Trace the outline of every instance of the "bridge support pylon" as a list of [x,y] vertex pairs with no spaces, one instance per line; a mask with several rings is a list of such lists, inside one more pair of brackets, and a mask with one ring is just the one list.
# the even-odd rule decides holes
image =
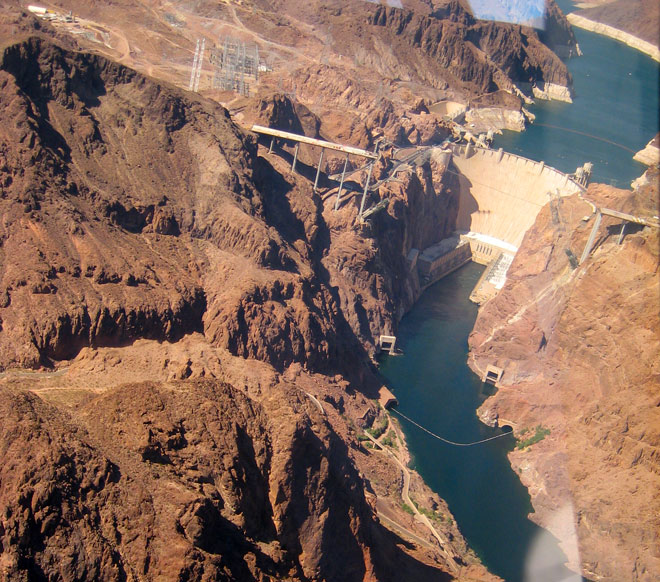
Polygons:
[[620,245],[622,244],[623,239],[625,235],[625,231],[627,223],[628,222],[623,222],[618,239],[617,244]]
[[602,220],[602,214],[600,210],[598,210],[594,224],[586,245],[581,256],[579,263],[582,264],[586,259],[591,251],[600,225]]
[[338,191],[334,209],[336,211],[338,210],[343,186],[348,162],[349,158],[349,154],[346,154],[345,162],[343,168],[342,174]]
[[320,157],[319,161],[313,189],[315,193],[317,190],[321,167],[323,160],[324,153],[324,149],[321,149]]
[[369,167],[367,178],[364,189],[360,207],[358,218],[362,219],[363,212],[366,198],[373,169],[374,163],[376,162],[372,162]]
[[297,142],[295,148],[291,171],[294,172],[295,172],[296,162],[297,162],[297,158],[299,147],[299,142]]

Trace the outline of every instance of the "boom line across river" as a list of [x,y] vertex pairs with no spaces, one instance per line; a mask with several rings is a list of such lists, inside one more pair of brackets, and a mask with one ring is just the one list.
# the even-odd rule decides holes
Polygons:
[[501,434],[481,440],[468,443],[459,443],[444,438],[434,433],[395,409],[390,410],[395,413],[433,437],[443,442],[454,446],[465,447],[475,446],[476,445],[485,443],[511,434],[510,432],[505,432]]

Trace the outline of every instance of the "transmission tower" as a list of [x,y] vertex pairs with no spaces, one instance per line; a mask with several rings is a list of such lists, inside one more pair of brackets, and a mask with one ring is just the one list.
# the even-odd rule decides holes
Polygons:
[[192,91],[197,92],[199,88],[199,84],[203,62],[205,47],[205,38],[201,40],[201,45],[199,38],[197,41],[191,75],[189,86],[189,90]]
[[200,53],[195,81],[194,92],[197,92],[199,88],[199,84],[203,62],[203,59],[205,47],[205,39],[202,39],[202,43]]
[[250,86],[245,77],[258,81],[259,67],[259,51],[256,45],[247,47],[244,41],[229,37],[224,38],[221,48],[211,49],[210,61],[214,67],[214,72],[212,84],[213,88],[237,92],[242,95],[249,95]]
[[196,48],[195,50],[193,63],[192,67],[190,80],[188,89],[192,92],[194,85],[196,76],[197,64],[199,59],[200,45],[200,41],[201,40],[197,39]]

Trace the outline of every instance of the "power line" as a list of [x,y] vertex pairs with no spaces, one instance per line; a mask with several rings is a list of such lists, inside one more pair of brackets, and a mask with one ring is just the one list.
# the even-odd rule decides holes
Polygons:
[[444,438],[436,434],[422,426],[404,414],[394,409],[390,409],[391,411],[405,419],[433,437],[441,441],[454,446],[465,447],[473,446],[497,439],[508,435],[511,433],[507,432],[492,437],[469,443],[459,443]]
[[615,146],[632,153],[636,153],[635,150],[629,148],[623,145],[608,139],[594,135],[574,129],[548,124],[539,123],[535,123],[534,125],[556,129],[573,133],[608,143]]

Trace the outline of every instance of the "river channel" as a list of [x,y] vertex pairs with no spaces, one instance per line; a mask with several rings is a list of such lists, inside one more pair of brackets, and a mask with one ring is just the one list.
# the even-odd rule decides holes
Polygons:
[[[495,146],[547,164],[569,173],[588,160],[594,163],[593,180],[626,187],[646,169],[632,159],[633,153],[643,148],[658,130],[658,65],[652,59],[620,43],[580,29],[574,29],[584,56],[568,61],[576,92],[573,104],[540,102],[532,108],[537,122],[521,135],[509,131],[496,139]],[[506,456],[515,444],[511,435],[473,447],[457,447],[441,442],[402,419],[414,466],[429,486],[447,501],[466,539],[489,569],[509,582],[551,582],[581,580],[562,566],[565,559],[555,539],[526,518],[532,509],[529,496],[510,466]],[[380,369],[399,400],[399,410],[430,430],[453,441],[471,443],[500,433],[480,423],[474,412],[486,396],[482,382],[467,368],[467,339],[477,317],[477,307],[467,299],[484,268],[471,263],[428,289],[399,325],[397,343],[405,354],[383,358]],[[562,10],[571,9],[571,2],[561,1]]]

